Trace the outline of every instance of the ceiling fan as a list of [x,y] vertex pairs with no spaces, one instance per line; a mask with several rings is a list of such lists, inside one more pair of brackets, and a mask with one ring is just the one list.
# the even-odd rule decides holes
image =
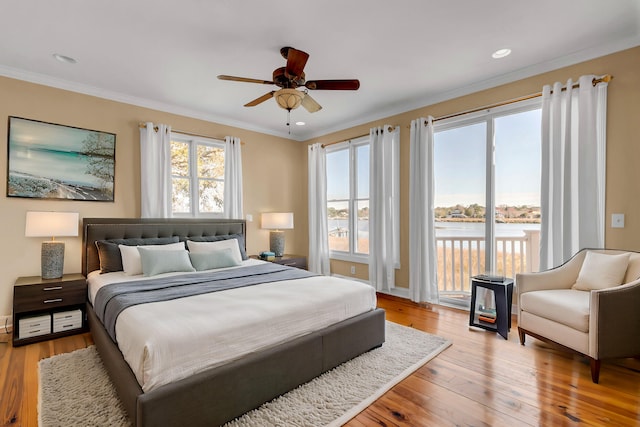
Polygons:
[[[322,107],[308,94],[308,90],[357,90],[361,84],[358,79],[327,80],[305,80],[304,68],[309,57],[307,53],[291,47],[282,47],[279,52],[287,61],[285,67],[280,67],[273,71],[272,81],[263,80],[225,75],[217,75],[218,79],[223,80],[275,85],[281,89],[269,92],[247,103],[244,107],[253,107],[273,97],[281,108],[291,111],[301,105],[311,113],[319,111]],[[305,88],[300,91],[296,88]]]

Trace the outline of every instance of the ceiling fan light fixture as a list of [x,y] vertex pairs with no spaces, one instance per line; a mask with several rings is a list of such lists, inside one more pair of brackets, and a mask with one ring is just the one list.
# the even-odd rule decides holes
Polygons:
[[287,88],[276,91],[273,96],[280,107],[289,111],[295,109],[300,106],[305,94],[295,89]]

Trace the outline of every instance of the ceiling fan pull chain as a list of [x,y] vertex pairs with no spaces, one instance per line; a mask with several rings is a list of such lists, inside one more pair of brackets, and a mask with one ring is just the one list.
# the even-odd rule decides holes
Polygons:
[[290,136],[291,132],[290,121],[290,117],[291,109],[288,109],[287,112],[287,124],[286,122],[288,129],[288,133]]

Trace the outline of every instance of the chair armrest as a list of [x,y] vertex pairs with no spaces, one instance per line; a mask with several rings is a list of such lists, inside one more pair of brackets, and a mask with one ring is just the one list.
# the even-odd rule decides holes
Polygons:
[[555,268],[541,272],[531,273],[520,273],[516,275],[516,288],[519,295],[527,292],[540,290],[563,289],[568,289],[575,284],[587,251],[580,251],[565,263]]
[[591,291],[590,304],[589,345],[590,356],[598,359],[628,357],[640,355],[640,301],[640,279],[629,283],[614,287],[595,291]]

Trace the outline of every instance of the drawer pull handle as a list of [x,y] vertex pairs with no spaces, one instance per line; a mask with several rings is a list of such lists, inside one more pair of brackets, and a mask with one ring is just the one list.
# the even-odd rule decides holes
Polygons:
[[64,300],[61,298],[56,298],[58,299],[54,299],[46,300],[44,302],[45,304],[50,303],[62,302]]
[[57,286],[53,287],[48,287],[43,289],[43,291],[46,291],[59,290],[63,289],[62,286]]
[[296,264],[296,262],[292,262],[288,263],[284,263],[285,266],[295,266]]

